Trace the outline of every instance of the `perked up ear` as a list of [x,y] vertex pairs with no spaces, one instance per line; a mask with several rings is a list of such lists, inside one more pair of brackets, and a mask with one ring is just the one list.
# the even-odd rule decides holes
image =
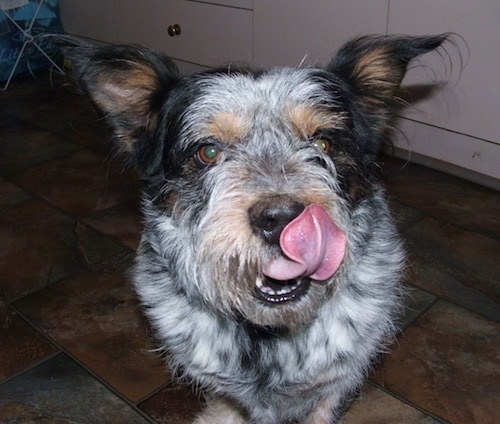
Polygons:
[[157,124],[161,105],[170,89],[179,81],[180,76],[173,62],[164,56],[143,47],[123,45],[99,46],[88,43],[76,37],[62,35],[53,35],[53,40],[62,50],[73,66],[73,76],[81,90],[91,98],[94,103],[104,114],[109,123],[113,128],[122,150],[129,152],[133,150],[134,144],[141,133],[148,132],[153,132]]
[[344,45],[326,68],[340,78],[349,85],[359,99],[358,104],[365,113],[377,114],[390,112],[394,101],[394,97],[406,72],[409,62],[418,56],[438,48],[449,36],[447,33],[435,36],[428,36],[414,37],[401,35],[385,36],[367,36],[352,40]]

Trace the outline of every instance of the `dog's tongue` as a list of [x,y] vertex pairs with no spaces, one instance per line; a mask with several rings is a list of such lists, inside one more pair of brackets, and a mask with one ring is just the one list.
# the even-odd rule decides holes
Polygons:
[[333,221],[323,207],[317,204],[311,204],[300,215],[289,223],[282,231],[280,238],[280,246],[284,255],[264,265],[263,274],[276,280],[288,280],[303,277],[308,277],[320,281],[329,279],[338,269],[343,259],[346,245],[346,235]]

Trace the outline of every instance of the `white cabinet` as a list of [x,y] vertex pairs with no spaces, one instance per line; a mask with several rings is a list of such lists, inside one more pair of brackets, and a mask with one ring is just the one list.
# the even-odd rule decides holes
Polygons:
[[[454,32],[462,37],[456,39],[460,52],[452,45],[447,46],[450,56],[426,55],[412,66],[403,84],[413,88],[435,82],[437,86],[428,97],[411,104],[400,123],[402,131],[395,141],[398,155],[418,162],[454,173],[500,189],[500,86],[498,79],[500,64],[500,0],[317,0],[313,2],[302,0],[254,0],[254,60],[257,65],[297,65],[304,59],[306,64],[316,63],[325,64],[336,49],[347,39],[353,36],[372,33],[402,33],[416,35]],[[443,87],[439,86],[447,77],[450,81]]]
[[[211,67],[235,60],[253,63],[253,29],[252,0],[215,0],[211,1],[169,0],[87,0],[83,3],[79,0],[60,0],[61,15],[65,28],[68,32],[86,37],[114,43],[139,43],[164,52],[178,63],[185,69],[193,69],[198,66]],[[178,33],[169,32],[169,27],[175,27]]]
[[364,35],[370,33],[385,33],[388,8],[388,0],[316,0],[312,1],[302,0],[254,0],[254,56],[255,64],[259,66],[293,66],[301,63],[310,64],[326,64],[340,44],[357,35]]
[[[465,39],[469,51],[462,44],[462,57],[467,66],[461,71],[459,55],[451,48],[453,65],[445,69],[439,56],[425,55],[424,63],[431,59],[429,68],[414,66],[405,80],[406,85],[426,84],[435,77],[431,69],[444,74],[451,69],[451,82],[428,99],[414,103],[400,122],[406,137],[396,138],[396,146],[402,155],[407,156],[404,150],[412,150],[411,157],[437,167],[450,166],[494,178],[483,182],[500,187],[500,85],[497,78],[500,65],[500,0],[188,0],[60,0],[61,16],[67,31],[103,41],[140,43],[163,51],[178,62],[182,71],[196,70],[200,66],[214,66],[231,61],[245,61],[260,66],[311,64],[326,64],[339,46],[350,37],[372,33],[390,33],[425,34],[455,32]],[[177,24],[180,28],[180,35],[169,36],[168,27]]]
[[114,0],[89,0],[85,1],[75,0],[60,0],[59,3],[61,19],[65,30],[68,32],[93,39],[113,42],[116,40],[115,35],[115,15]]
[[[388,17],[388,33],[424,34],[451,31],[461,36],[456,40],[461,50],[461,57],[453,46],[448,46],[451,60],[443,67],[443,58],[429,56],[426,61],[430,68],[416,67],[410,71],[405,81],[408,84],[419,84],[434,77],[439,81],[443,74],[451,77],[449,83],[433,96],[415,103],[405,116],[411,119],[401,122],[407,138],[397,140],[398,146],[405,149],[409,148],[420,155],[451,164],[495,178],[500,180],[500,85],[498,81],[500,66],[500,0],[392,0]],[[500,183],[497,179],[496,185],[499,189]],[[460,60],[465,66],[462,71]],[[430,69],[438,70],[437,74]]]
[[[116,33],[117,41],[141,43],[163,51],[171,58],[206,66],[216,66],[226,62],[237,60],[252,62],[252,11],[242,7],[229,7],[221,5],[196,1],[176,0],[144,0],[140,2],[136,0],[120,0],[119,4]],[[248,6],[247,2],[232,2]],[[173,28],[177,29],[174,34]],[[171,30],[169,35],[169,26]]]

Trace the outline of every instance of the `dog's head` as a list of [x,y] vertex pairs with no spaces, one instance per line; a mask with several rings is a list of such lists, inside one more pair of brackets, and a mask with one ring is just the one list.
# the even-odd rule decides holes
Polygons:
[[344,269],[361,258],[353,257],[351,246],[359,226],[355,216],[362,203],[373,196],[373,164],[379,145],[386,135],[396,102],[395,96],[410,60],[438,47],[446,37],[373,36],[357,39],[345,45],[326,68],[287,68],[254,71],[241,66],[233,66],[182,77],[168,58],[143,48],[127,46],[96,47],[68,37],[58,38],[73,63],[77,80],[112,125],[120,149],[137,169],[144,182],[146,226],[141,253],[150,266],[162,264],[168,275],[144,277],[162,279],[194,302],[223,314],[241,317],[259,325],[294,326],[310,321],[323,302],[331,297]]

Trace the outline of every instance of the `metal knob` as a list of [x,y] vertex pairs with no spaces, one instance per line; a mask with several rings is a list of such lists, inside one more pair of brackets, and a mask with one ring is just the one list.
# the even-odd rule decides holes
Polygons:
[[169,35],[172,37],[176,36],[181,34],[181,27],[177,24],[172,24],[174,25],[170,25],[167,30]]

